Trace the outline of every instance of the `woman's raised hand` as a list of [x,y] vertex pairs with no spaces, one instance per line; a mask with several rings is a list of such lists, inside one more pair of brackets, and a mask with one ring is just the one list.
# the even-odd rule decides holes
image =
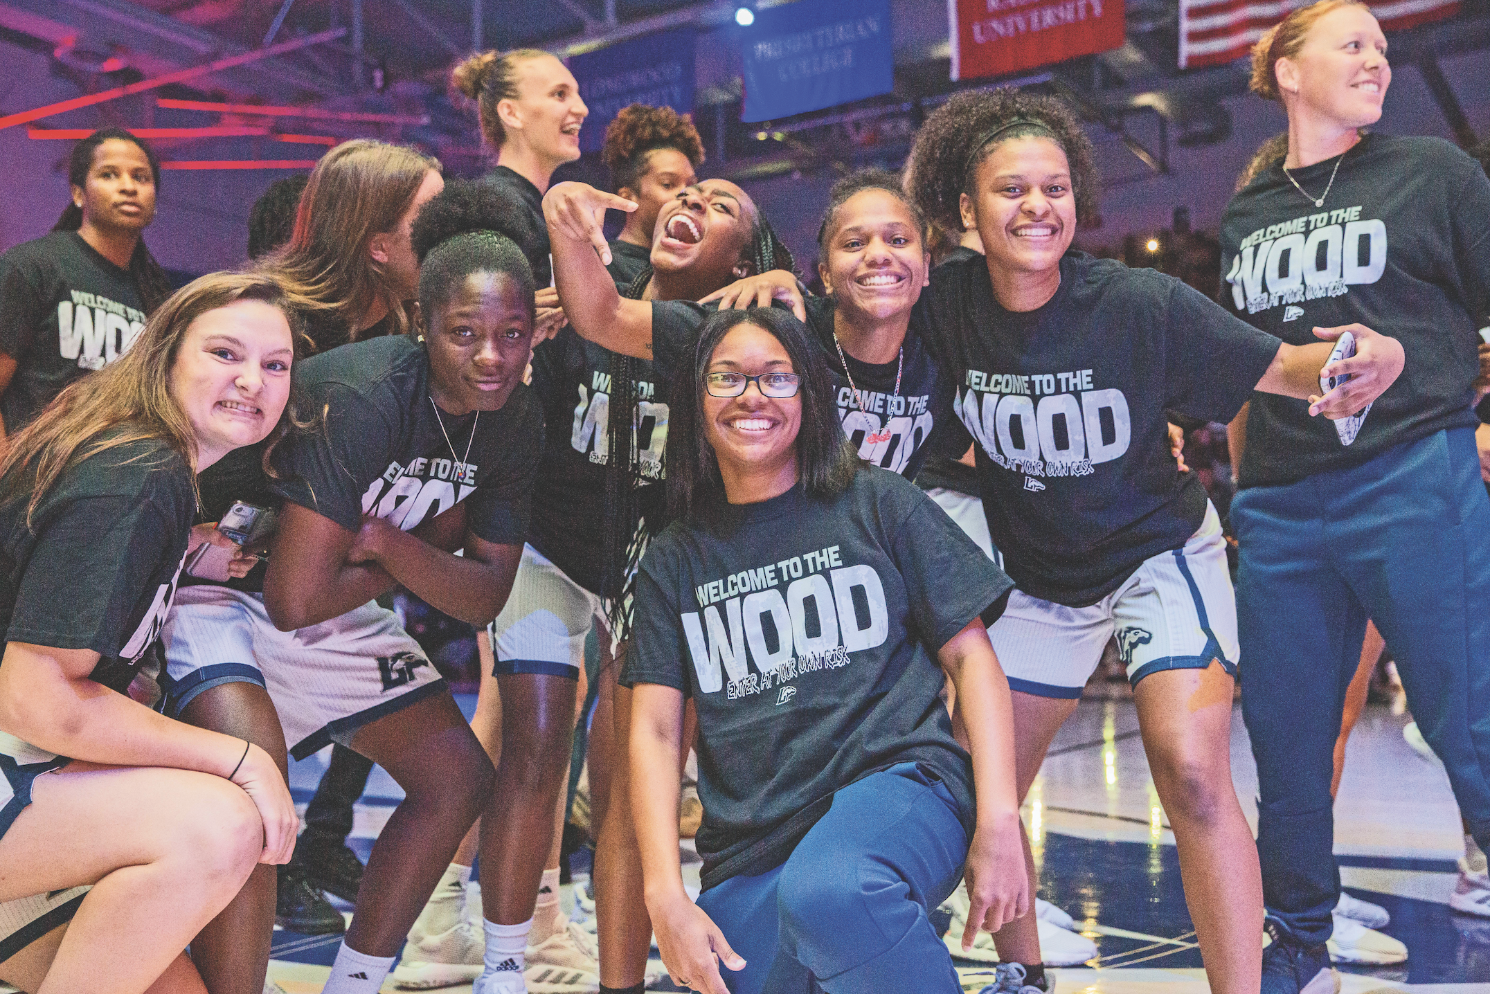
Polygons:
[[796,277],[790,272],[782,270],[773,270],[765,273],[743,278],[703,298],[701,304],[718,300],[720,310],[770,306],[773,300],[778,300],[789,304],[796,317],[803,322],[807,321],[803,296]]
[[629,213],[638,209],[637,203],[579,182],[564,182],[551,187],[543,198],[542,204],[545,221],[551,232],[576,242],[588,242],[595,247],[603,263],[608,265],[613,259],[603,231],[604,214],[607,209],[618,209]]

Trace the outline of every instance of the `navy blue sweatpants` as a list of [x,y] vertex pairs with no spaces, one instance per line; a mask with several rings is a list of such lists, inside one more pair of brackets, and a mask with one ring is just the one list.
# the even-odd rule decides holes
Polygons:
[[734,950],[748,961],[743,971],[720,970],[732,994],[807,994],[814,991],[843,994],[912,990],[926,994],[960,994],[961,988],[948,951],[930,922],[928,915],[958,884],[969,844],[950,791],[939,781],[927,776],[912,762],[864,778],[836,792],[830,811],[807,833],[784,865],[758,876],[734,877],[704,892],[696,902],[722,930]]
[[1447,430],[1392,448],[1358,467],[1314,475],[1291,485],[1247,488],[1235,497],[1230,514],[1241,547],[1237,589],[1243,714],[1256,758],[1260,783],[1259,850],[1268,915],[1307,945],[1328,940],[1341,884],[1333,855],[1332,760],[1347,687],[1357,666],[1366,620],[1373,619],[1394,655],[1412,713],[1429,744],[1444,762],[1461,811],[1482,848],[1490,843],[1490,502],[1481,481],[1473,428]]

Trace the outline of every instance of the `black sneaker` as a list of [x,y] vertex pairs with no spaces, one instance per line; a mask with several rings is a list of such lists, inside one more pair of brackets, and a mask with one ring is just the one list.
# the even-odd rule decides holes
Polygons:
[[346,923],[341,913],[325,898],[323,894],[309,883],[303,873],[293,866],[279,866],[275,924],[288,931],[303,935],[332,935],[345,933]]
[[292,860],[292,865],[302,872],[311,885],[352,904],[356,903],[365,867],[353,851],[343,843],[327,844],[301,838]]
[[1261,994],[1338,994],[1341,985],[1339,976],[1332,967],[1327,947],[1324,943],[1307,947],[1287,934],[1270,918],[1264,927],[1273,941],[1263,950]]

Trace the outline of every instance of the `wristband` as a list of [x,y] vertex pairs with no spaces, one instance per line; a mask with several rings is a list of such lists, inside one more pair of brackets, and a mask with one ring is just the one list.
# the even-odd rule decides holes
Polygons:
[[245,749],[243,754],[231,773],[229,775],[227,779],[232,780],[239,770],[244,762],[251,747],[251,743],[245,739]]

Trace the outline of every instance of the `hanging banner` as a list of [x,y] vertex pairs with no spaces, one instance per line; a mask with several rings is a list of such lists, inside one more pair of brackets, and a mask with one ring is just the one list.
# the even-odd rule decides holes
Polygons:
[[745,96],[742,120],[748,122],[782,118],[887,93],[894,87],[889,0],[800,0],[794,3],[757,11],[752,27],[740,31]]
[[602,147],[606,128],[622,109],[633,103],[670,107],[680,113],[692,112],[695,92],[695,56],[696,30],[690,27],[641,37],[572,57],[569,61],[569,68],[578,81],[580,93],[590,112],[581,130],[581,151],[596,152]]
[[951,78],[955,80],[1006,75],[1120,47],[1125,39],[1124,0],[948,0],[951,41]]
[[[1248,55],[1252,46],[1266,30],[1283,19],[1292,10],[1308,5],[1313,0],[1267,0],[1260,2],[1245,0],[1180,0],[1179,68],[1190,68],[1224,63]],[[1384,30],[1395,31],[1458,14],[1461,8],[1458,0],[1365,0]]]

